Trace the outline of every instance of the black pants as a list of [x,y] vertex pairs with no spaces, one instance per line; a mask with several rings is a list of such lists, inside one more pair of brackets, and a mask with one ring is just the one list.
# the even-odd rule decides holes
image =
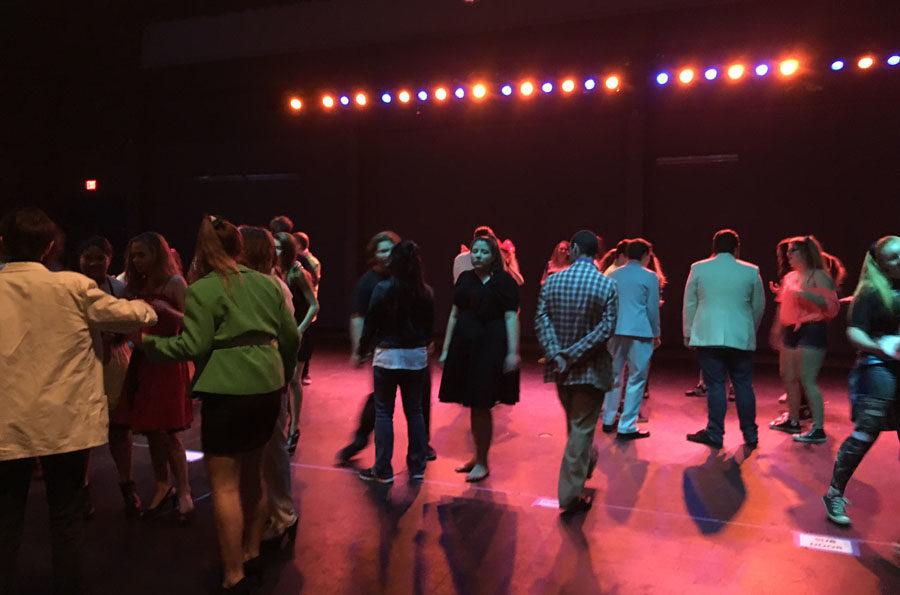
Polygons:
[[843,494],[849,480],[886,425],[896,428],[900,436],[900,427],[896,426],[898,395],[900,388],[900,364],[892,362],[888,364],[870,365],[862,366],[856,370],[858,376],[856,381],[857,399],[853,407],[854,431],[842,444],[838,452],[834,467],[831,487]]
[[[73,452],[40,457],[49,508],[54,594],[76,594],[81,592],[79,550],[83,529],[82,495],[89,450],[82,450]],[[0,594],[5,595],[14,592],[15,564],[23,533],[27,498],[35,459],[29,458],[4,461],[0,461]]]
[[[351,446],[357,451],[362,450],[366,445],[375,428],[375,397],[374,392],[367,395],[363,408],[360,414],[358,427],[354,433],[354,438]],[[428,372],[425,376],[426,385],[422,405],[422,409],[428,441],[428,445],[430,445],[431,411],[431,393],[432,389],[431,370],[429,365]]]

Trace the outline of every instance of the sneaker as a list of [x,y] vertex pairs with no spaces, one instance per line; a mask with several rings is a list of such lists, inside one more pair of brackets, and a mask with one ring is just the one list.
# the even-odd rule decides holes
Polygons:
[[361,470],[358,474],[358,477],[363,480],[383,484],[392,484],[394,480],[393,475],[387,476],[380,476],[375,472],[374,468],[369,468]]
[[782,417],[772,421],[769,425],[770,429],[780,431],[791,434],[798,434],[802,431],[799,422],[791,420],[789,417],[782,416]]
[[426,461],[434,461],[437,459],[437,455],[435,449],[429,445],[428,446],[426,452]]
[[416,473],[411,472],[410,474],[410,478],[415,481],[420,481],[424,480],[425,474],[424,469],[423,471],[415,472]]
[[781,404],[787,403],[788,397],[787,393],[783,393],[778,399],[778,403],[783,403]]
[[307,386],[311,384],[311,378],[308,376],[302,377],[301,382],[302,386]]
[[815,428],[807,433],[794,435],[793,438],[794,442],[819,444],[826,442],[826,435],[823,429],[819,428]]
[[843,526],[848,526],[852,523],[849,517],[846,513],[846,507],[850,502],[841,495],[830,496],[826,494],[822,499],[825,505],[827,518],[836,524]]
[[692,396],[701,397],[706,395],[707,391],[707,387],[703,383],[699,383],[698,385],[691,389],[685,391],[685,396]]

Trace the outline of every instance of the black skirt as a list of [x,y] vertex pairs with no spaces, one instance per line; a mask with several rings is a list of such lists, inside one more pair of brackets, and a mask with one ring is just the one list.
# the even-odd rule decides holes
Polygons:
[[232,455],[252,451],[265,445],[272,435],[281,404],[282,389],[270,393],[250,395],[231,395],[204,393],[194,393],[202,400],[201,415],[201,432],[202,448],[205,454],[214,455]]

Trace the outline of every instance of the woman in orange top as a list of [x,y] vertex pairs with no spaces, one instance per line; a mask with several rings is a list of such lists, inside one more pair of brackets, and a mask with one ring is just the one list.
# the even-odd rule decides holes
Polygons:
[[[780,352],[780,372],[788,394],[789,414],[770,423],[770,429],[795,434],[794,441],[806,443],[825,443],[823,399],[817,381],[827,349],[827,322],[837,316],[840,306],[834,281],[824,268],[821,244],[812,236],[790,238],[786,255],[791,270],[782,279],[777,293],[778,312],[771,331],[770,344]],[[807,395],[812,410],[813,422],[811,431],[802,435],[799,420],[802,393]]]

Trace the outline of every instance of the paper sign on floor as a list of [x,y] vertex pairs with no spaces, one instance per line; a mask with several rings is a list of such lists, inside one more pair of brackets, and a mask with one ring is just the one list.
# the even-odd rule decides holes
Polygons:
[[559,503],[557,499],[545,498],[538,498],[533,502],[532,507],[559,508]]
[[820,535],[803,533],[795,533],[795,542],[797,546],[809,549],[858,556],[859,552],[858,546],[855,540],[824,535]]

